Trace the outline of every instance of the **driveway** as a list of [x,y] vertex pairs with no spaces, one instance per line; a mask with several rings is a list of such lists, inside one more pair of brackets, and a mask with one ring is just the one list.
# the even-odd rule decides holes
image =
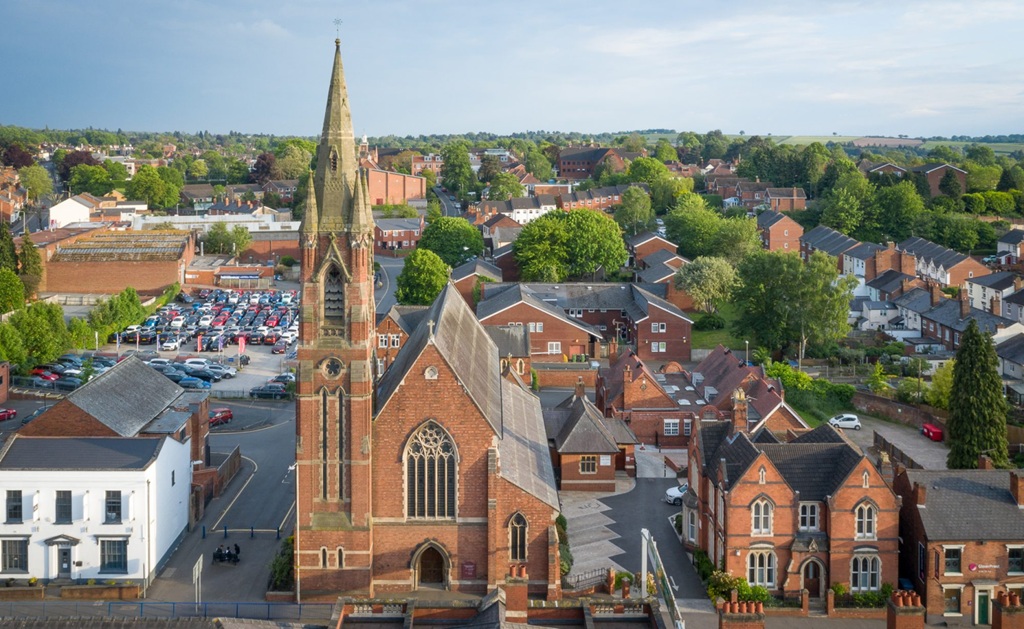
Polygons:
[[846,435],[874,459],[877,459],[877,454],[874,450],[874,436],[876,432],[905,453],[925,469],[946,470],[946,458],[949,450],[945,443],[935,442],[925,437],[916,428],[864,415],[859,414],[863,427],[860,431],[846,430]]

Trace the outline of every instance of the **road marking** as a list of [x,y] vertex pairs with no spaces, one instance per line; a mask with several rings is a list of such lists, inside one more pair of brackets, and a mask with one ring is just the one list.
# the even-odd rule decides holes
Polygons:
[[678,591],[679,590],[679,586],[675,584],[674,578],[673,576],[669,575],[669,579],[671,584],[671,586],[674,591]]
[[217,529],[224,518],[255,476],[258,471],[258,464],[252,459],[243,455],[240,457],[252,463],[254,467],[254,471],[247,480],[231,502],[225,509],[217,521],[212,527],[212,529]]
[[279,526],[279,530],[284,530],[287,523],[291,517],[292,512],[296,506],[296,502],[294,500],[282,520],[281,524]]

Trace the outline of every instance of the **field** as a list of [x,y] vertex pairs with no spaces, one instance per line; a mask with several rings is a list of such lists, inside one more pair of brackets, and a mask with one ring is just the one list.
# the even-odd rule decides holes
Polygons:
[[[730,328],[737,315],[734,307],[730,304],[723,304],[719,310],[719,314],[726,320],[726,327],[720,330],[708,330],[704,331],[693,329],[691,335],[691,344],[694,349],[713,349],[719,344],[735,350],[745,350],[745,341],[730,334]],[[695,322],[700,318],[701,313],[689,311],[688,316]]]
[[[992,149],[996,155],[1007,155],[1016,151],[1024,151],[1024,143],[979,143]],[[938,146],[943,145],[953,147],[962,148],[974,144],[973,142],[953,141],[927,141],[922,145],[924,149],[929,150]]]

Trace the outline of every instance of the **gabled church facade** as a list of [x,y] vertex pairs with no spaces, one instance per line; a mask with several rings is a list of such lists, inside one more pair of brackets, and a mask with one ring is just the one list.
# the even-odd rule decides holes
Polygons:
[[336,599],[338,595],[375,596],[433,589],[483,594],[503,585],[512,565],[525,568],[531,595],[551,599],[560,598],[559,545],[554,525],[559,503],[538,399],[513,380],[502,377],[497,347],[452,285],[444,289],[382,376],[376,373],[373,353],[376,343],[372,262],[373,222],[365,175],[359,171],[338,40],[313,186],[301,228],[303,303],[300,318],[299,371],[297,381],[297,523],[295,537],[296,589],[301,601]]

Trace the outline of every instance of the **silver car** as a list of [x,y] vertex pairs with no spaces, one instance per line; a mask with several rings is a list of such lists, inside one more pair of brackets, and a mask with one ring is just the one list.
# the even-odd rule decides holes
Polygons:
[[843,413],[835,416],[829,420],[829,424],[834,427],[846,429],[861,430],[862,425],[858,416],[851,413]]

